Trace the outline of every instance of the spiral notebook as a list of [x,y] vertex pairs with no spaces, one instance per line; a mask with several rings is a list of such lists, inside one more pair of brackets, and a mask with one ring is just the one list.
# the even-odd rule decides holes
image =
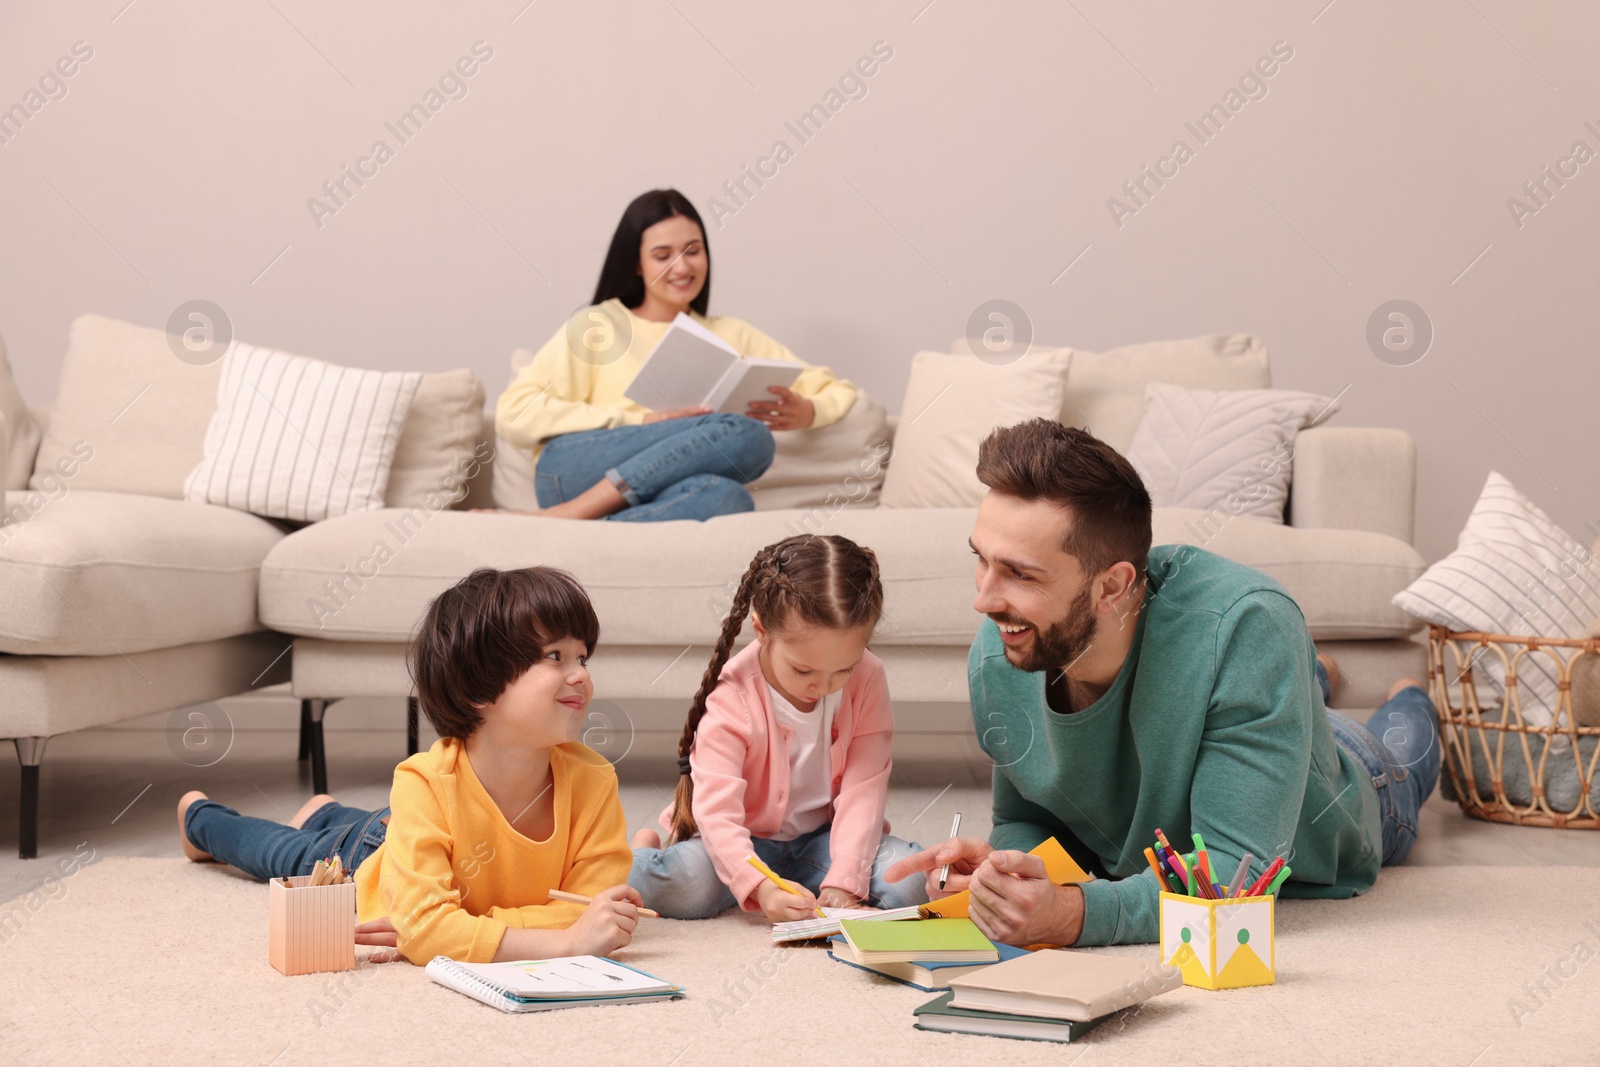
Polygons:
[[618,1004],[677,999],[683,997],[683,988],[608,958],[589,956],[470,965],[437,955],[424,969],[429,979],[509,1013],[539,1011],[593,1004]]

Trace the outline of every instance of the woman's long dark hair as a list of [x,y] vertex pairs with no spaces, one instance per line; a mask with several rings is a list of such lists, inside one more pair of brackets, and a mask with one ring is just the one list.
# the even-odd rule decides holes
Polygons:
[[645,298],[645,283],[639,272],[642,236],[646,229],[666,219],[677,216],[688,218],[699,227],[706,260],[706,273],[703,287],[689,306],[703,317],[708,312],[711,277],[711,262],[708,243],[701,217],[688,198],[674,189],[655,189],[640,195],[629,204],[615,230],[597,285],[592,303],[597,304],[609,299],[618,298],[628,309],[637,308]]

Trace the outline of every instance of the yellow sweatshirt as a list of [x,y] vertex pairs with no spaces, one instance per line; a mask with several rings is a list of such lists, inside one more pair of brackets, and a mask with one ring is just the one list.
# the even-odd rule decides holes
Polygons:
[[546,841],[533,841],[512,828],[473,771],[461,740],[440,738],[428,751],[408,758],[396,768],[391,797],[391,817],[384,844],[357,869],[356,877],[359,921],[388,916],[397,930],[399,948],[412,963],[425,964],[437,954],[468,962],[491,962],[507,927],[563,929],[578,920],[583,905],[549,901],[550,888],[591,895],[627,881],[632,858],[614,770],[605,759],[583,744],[565,744],[550,749],[555,829]]
[[[518,374],[497,402],[496,432],[516,446],[533,449],[535,456],[551,438],[573,432],[640,424],[651,410],[623,396],[670,324],[642,319],[614,299],[597,306],[614,321],[626,321],[632,333],[628,348],[612,362],[581,358],[572,348],[565,324]],[[812,428],[822,428],[841,418],[855,401],[856,388],[824,367],[807,366],[793,386],[794,393],[813,401],[815,415]],[[800,362],[788,348],[744,321],[724,316],[703,317],[692,315],[746,357]],[[592,310],[578,313],[579,322],[587,322]]]

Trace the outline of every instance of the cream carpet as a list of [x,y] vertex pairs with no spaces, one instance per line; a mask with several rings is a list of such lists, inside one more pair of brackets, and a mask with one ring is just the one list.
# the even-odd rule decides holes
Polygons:
[[[283,978],[266,963],[266,888],[222,868],[174,859],[114,858],[82,868],[50,890],[0,905],[0,1064],[494,1064],[583,1065],[928,1063],[1094,1064],[1520,1064],[1600,1062],[1600,901],[1596,870],[1576,868],[1400,868],[1384,872],[1373,894],[1348,902],[1287,901],[1279,910],[1277,985],[1222,993],[1184,988],[1108,1022],[1077,1046],[924,1033],[912,1028],[911,1010],[929,995],[833,962],[820,947],[773,948],[762,923],[736,914],[705,922],[646,921],[623,960],[688,987],[685,1001],[508,1016],[432,983],[410,964],[364,965],[344,974]],[[1153,945],[1109,950],[1154,959]]]

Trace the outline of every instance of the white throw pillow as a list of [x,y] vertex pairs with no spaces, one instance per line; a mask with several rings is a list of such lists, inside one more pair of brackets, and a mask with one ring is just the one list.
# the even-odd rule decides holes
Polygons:
[[474,453],[483,429],[484,386],[470,370],[460,369],[450,372],[422,375],[409,409],[388,476],[384,500],[387,507],[409,508],[416,506],[435,508],[443,497],[458,503],[466,494],[466,482],[476,470],[479,459]]
[[0,465],[0,496],[7,489],[26,489],[42,435],[41,429],[28,410],[17,388],[2,339],[0,339],[0,414],[5,420],[5,462]]
[[1071,353],[1064,349],[1036,349],[1011,363],[992,364],[972,355],[920,352],[914,357],[894,439],[894,448],[879,501],[886,507],[975,507],[985,492],[975,472],[980,442],[994,429],[1040,418],[1059,418]]
[[300,521],[316,521],[347,513],[381,508],[395,451],[422,376],[415,372],[382,372],[349,368],[236,342],[223,359],[216,408],[206,434],[203,457],[184,483],[187,501],[228,506],[265,516]]
[[[1415,617],[1458,631],[1477,631],[1515,636],[1580,637],[1600,613],[1600,567],[1591,551],[1571,537],[1497,471],[1491,473],[1458,541],[1458,548],[1393,598],[1393,604]],[[1546,653],[1524,655],[1517,671],[1523,720],[1536,727],[1550,724],[1557,706],[1558,671]],[[1491,649],[1480,655],[1473,667],[1479,678],[1487,680],[1490,691],[1503,698],[1505,672],[1500,656]]]
[[772,464],[750,489],[757,511],[800,508],[837,510],[846,506],[871,506],[877,503],[887,463],[891,435],[884,405],[858,387],[856,399],[842,417],[825,428],[774,432],[775,454]]
[[1225,516],[1250,515],[1281,524],[1289,489],[1295,438],[1300,430],[1320,424],[1338,410],[1338,400],[1314,394],[1276,390],[1204,391],[1156,382],[1146,386],[1144,414],[1126,456],[1142,477],[1155,506],[1184,507],[1224,512]]

